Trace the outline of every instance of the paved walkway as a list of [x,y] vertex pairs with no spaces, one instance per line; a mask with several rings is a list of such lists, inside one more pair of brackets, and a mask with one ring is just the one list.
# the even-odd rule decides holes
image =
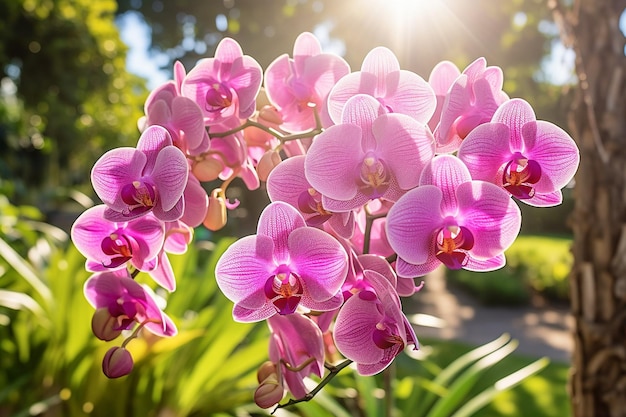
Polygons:
[[470,296],[456,289],[447,287],[443,270],[437,270],[423,279],[426,283],[422,291],[411,298],[411,304],[404,302],[405,311],[416,327],[417,337],[432,337],[445,340],[454,339],[476,345],[480,345],[493,340],[504,333],[508,333],[520,343],[515,353],[536,357],[546,356],[555,361],[569,362],[573,346],[571,335],[573,320],[566,307],[487,307],[480,304]]

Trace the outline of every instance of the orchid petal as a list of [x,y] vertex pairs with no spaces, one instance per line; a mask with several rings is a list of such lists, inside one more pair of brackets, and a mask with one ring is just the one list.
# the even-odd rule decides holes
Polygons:
[[500,106],[493,116],[492,123],[501,123],[509,127],[509,146],[512,152],[524,152],[524,142],[522,138],[522,128],[526,123],[536,121],[535,113],[529,103],[521,99],[511,99]]
[[174,207],[183,194],[187,183],[189,167],[186,157],[181,150],[173,146],[167,146],[160,151],[156,159],[152,176],[155,185],[158,191],[160,205],[164,211],[169,211]]
[[283,202],[272,202],[263,211],[260,216],[258,224],[257,233],[260,236],[267,236],[273,239],[273,247],[274,259],[279,263],[283,263],[288,261],[290,257],[289,250],[289,244],[290,234],[296,230],[305,227],[306,224],[301,214],[292,206]]
[[123,186],[141,178],[143,169],[146,163],[147,159],[145,154],[133,148],[122,147],[110,150],[100,157],[93,166],[91,173],[91,180],[95,191],[98,196],[107,206],[116,211],[120,212],[126,209],[127,205],[122,199],[120,191]]
[[396,202],[389,211],[387,218],[387,236],[390,244],[398,256],[413,264],[420,264],[426,262],[429,256],[429,248],[432,241],[432,235],[440,226],[442,222],[440,215],[440,206],[442,199],[442,192],[437,187],[429,185],[423,185],[409,191]]
[[455,215],[458,209],[458,205],[456,195],[456,190],[459,185],[472,179],[470,173],[465,165],[456,157],[444,154],[433,158],[430,164],[425,167],[420,180],[420,185],[425,185],[429,184],[438,187],[442,192],[441,212],[445,215]]
[[473,179],[486,181],[501,184],[503,180],[499,177],[498,173],[501,168],[512,156],[508,141],[509,135],[509,130],[506,125],[499,123],[486,123],[475,128],[464,140],[459,150],[458,156],[465,164],[472,175]]

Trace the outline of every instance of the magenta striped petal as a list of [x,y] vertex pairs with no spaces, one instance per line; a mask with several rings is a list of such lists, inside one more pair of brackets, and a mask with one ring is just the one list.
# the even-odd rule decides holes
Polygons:
[[340,352],[347,358],[359,363],[368,364],[373,364],[381,362],[384,356],[384,350],[373,347],[372,332],[378,322],[382,319],[382,315],[378,309],[377,304],[373,301],[363,299],[357,295],[350,297],[339,311],[334,330],[334,337],[336,345]]
[[273,242],[273,259],[279,264],[288,262],[290,258],[289,245],[290,234],[297,229],[305,227],[306,224],[301,214],[295,208],[288,204],[283,202],[274,202],[267,206],[263,211],[260,216],[257,229],[258,236],[266,236],[271,238]]
[[356,168],[361,162],[364,156],[361,145],[362,130],[357,126],[349,124],[332,126],[316,137],[308,151],[305,163],[305,175],[310,184],[323,195],[338,200],[349,200],[355,197],[357,193],[357,175]]
[[511,245],[518,235],[521,224],[521,214],[519,208],[506,191],[492,183],[477,181],[460,184],[456,191],[459,205],[459,214],[457,218],[460,225],[467,227],[472,233],[475,239],[473,248],[471,250],[471,255],[479,259],[487,259],[492,258],[502,253]]
[[509,128],[509,146],[512,152],[518,151],[523,153],[527,150],[524,147],[524,141],[522,137],[522,127],[527,123],[536,121],[535,113],[529,103],[521,99],[511,99],[500,106],[493,115],[492,123],[501,123],[505,125]]
[[294,270],[301,278],[306,287],[308,296],[315,301],[325,301],[335,296],[339,291],[344,282],[347,272],[347,254],[337,240],[327,233],[315,228],[307,227],[294,230],[289,237],[289,250]]
[[459,185],[472,179],[470,173],[465,165],[458,158],[451,155],[439,155],[432,159],[430,164],[426,165],[421,177],[420,185],[433,185],[439,188],[443,193],[441,205],[441,211],[442,215],[455,215],[458,210],[458,206],[456,194],[456,189]]
[[413,264],[420,264],[428,261],[433,234],[441,227],[442,223],[440,208],[442,193],[436,186],[424,185],[409,191],[396,202],[389,211],[387,218],[387,237],[391,246],[400,257]]
[[499,173],[503,165],[507,163],[512,157],[512,153],[509,146],[509,130],[506,125],[498,123],[488,123],[476,127],[465,139],[461,145],[458,154],[459,159],[466,165],[472,175],[473,179],[486,181],[498,184],[502,184],[502,179]]
[[122,200],[120,192],[123,186],[141,178],[142,174],[147,158],[145,154],[133,148],[122,147],[110,150],[100,157],[93,166],[91,173],[91,179],[95,192],[102,201],[113,210],[121,212],[125,210],[127,206]]
[[262,235],[244,237],[231,245],[220,258],[216,266],[216,277],[217,283],[224,295],[236,304],[245,300],[243,307],[252,309],[264,306],[267,301],[263,289],[266,282],[271,276],[276,266],[273,261],[274,244],[271,237]]
[[181,150],[173,146],[167,146],[158,153],[152,174],[152,178],[157,189],[158,195],[158,202],[164,211],[169,211],[174,207],[183,194],[187,183],[189,167],[186,157]]
[[149,175],[153,171],[158,155],[162,149],[168,146],[172,146],[173,144],[171,136],[168,131],[164,127],[156,125],[148,126],[141,135],[137,144],[137,149],[146,155],[147,159],[143,172],[144,175]]

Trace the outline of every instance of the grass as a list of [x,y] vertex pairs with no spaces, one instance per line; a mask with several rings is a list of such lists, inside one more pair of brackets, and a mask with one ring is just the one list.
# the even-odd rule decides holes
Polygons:
[[[566,388],[569,371],[569,364],[552,361],[549,365],[537,374],[526,379],[519,385],[508,391],[500,393],[493,402],[475,414],[475,417],[562,417],[571,415],[570,403]],[[474,346],[454,341],[446,341],[431,339],[421,340],[421,346],[432,350],[429,355],[429,359],[442,367],[450,363],[463,354],[471,350]],[[488,386],[488,381],[493,381],[495,375],[509,374],[531,363],[537,359],[522,355],[512,354],[487,371],[474,387],[473,392],[480,392]],[[398,368],[409,365],[410,360],[403,360],[399,357]]]

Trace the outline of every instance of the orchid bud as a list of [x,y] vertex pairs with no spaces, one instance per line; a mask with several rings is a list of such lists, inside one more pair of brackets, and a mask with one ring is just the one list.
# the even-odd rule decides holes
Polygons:
[[212,158],[208,158],[194,163],[192,169],[192,173],[199,181],[204,182],[212,181],[218,178],[218,176],[223,169],[223,164],[219,161]]
[[206,216],[202,224],[208,229],[212,231],[217,231],[224,227],[227,221],[226,203],[224,198],[219,195],[221,189],[214,189],[209,198],[209,202]]
[[97,338],[104,341],[110,341],[116,338],[120,335],[122,330],[118,328],[118,320],[110,314],[109,309],[105,307],[106,308],[98,308],[95,312],[92,318],[92,331]]
[[272,361],[267,361],[262,364],[257,373],[257,378],[260,384],[254,394],[254,400],[257,405],[262,408],[269,408],[281,401],[284,395],[284,388],[278,377],[276,365]]
[[103,359],[102,365],[103,373],[109,378],[118,378],[129,374],[133,368],[133,360],[129,351],[122,347],[115,346],[107,351]]
[[273,125],[277,126],[283,123],[282,117],[278,110],[273,106],[267,105],[263,106],[259,112],[258,121],[264,124]]
[[258,176],[261,181],[266,181],[270,173],[276,166],[282,162],[281,156],[278,151],[274,150],[268,150],[260,159],[257,165],[257,172]]

